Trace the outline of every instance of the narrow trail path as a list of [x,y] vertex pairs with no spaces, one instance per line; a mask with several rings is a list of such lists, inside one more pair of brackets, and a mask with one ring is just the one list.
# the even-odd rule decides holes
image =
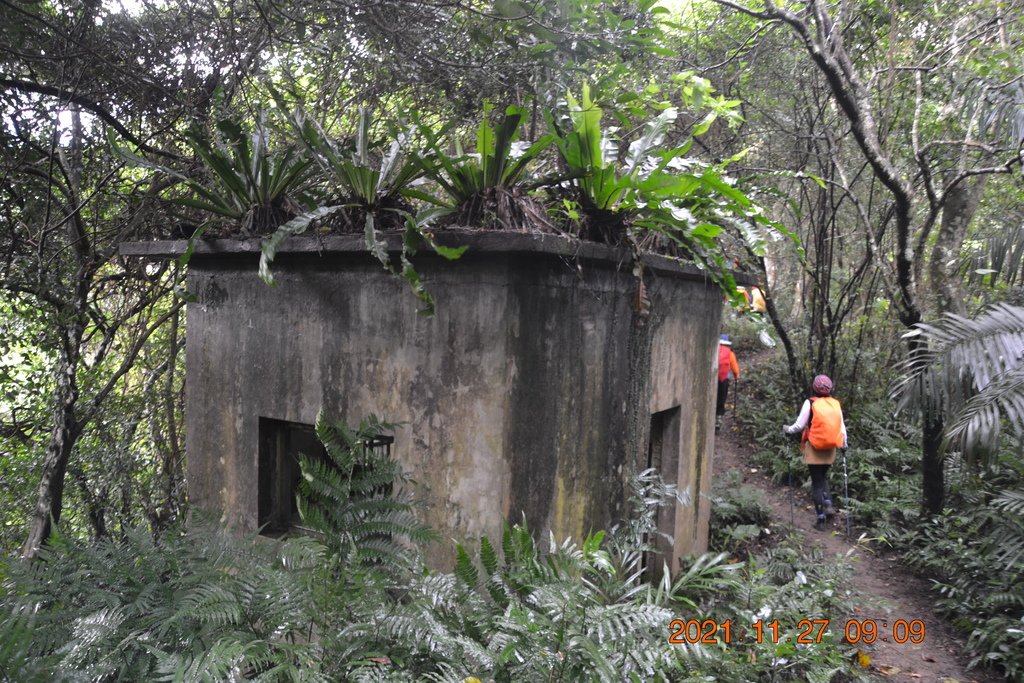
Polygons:
[[[795,489],[792,519],[788,487],[776,485],[750,461],[753,446],[734,425],[732,405],[716,438],[714,469],[716,481],[727,477],[729,472],[736,471],[743,483],[762,489],[772,512],[773,535],[792,530],[807,548],[818,546],[827,558],[850,555],[849,562],[854,571],[849,580],[859,597],[860,610],[854,617],[860,620],[873,619],[880,625],[884,622],[890,626],[897,620],[921,620],[925,623],[926,637],[921,644],[876,641],[873,645],[862,645],[861,650],[870,656],[870,669],[883,681],[916,683],[922,681],[942,683],[994,683],[1005,679],[986,671],[966,670],[967,658],[960,653],[964,638],[937,616],[931,605],[932,596],[927,583],[902,567],[895,556],[880,554],[855,541],[860,534],[854,529],[851,540],[846,539],[846,521],[841,511],[831,529],[819,530],[814,529],[814,512],[807,492]],[[842,467],[838,460],[830,475],[830,486],[834,498],[842,499]],[[842,634],[844,624],[830,624],[830,631]],[[855,457],[855,448],[850,448],[849,457]]]

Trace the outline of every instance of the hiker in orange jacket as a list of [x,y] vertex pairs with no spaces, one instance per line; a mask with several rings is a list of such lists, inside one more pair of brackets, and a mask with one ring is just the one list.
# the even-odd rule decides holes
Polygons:
[[740,375],[740,368],[734,352],[731,348],[731,340],[728,334],[721,334],[718,352],[718,387],[716,405],[716,422],[715,429],[717,434],[721,426],[721,420],[725,412],[725,407],[731,376],[738,379]]
[[816,527],[821,528],[835,516],[827,481],[828,471],[835,459],[837,448],[847,448],[847,434],[841,404],[832,396],[833,384],[827,375],[817,375],[812,382],[810,398],[804,402],[797,420],[793,424],[782,427],[785,435],[801,434],[801,453],[810,473],[812,486],[812,494],[816,515]]

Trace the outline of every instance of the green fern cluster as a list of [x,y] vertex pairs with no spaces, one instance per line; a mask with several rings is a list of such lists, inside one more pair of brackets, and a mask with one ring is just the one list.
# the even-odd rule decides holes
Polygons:
[[709,525],[709,544],[712,548],[734,553],[742,553],[762,537],[771,520],[771,512],[764,495],[760,489],[742,483],[738,474],[731,471],[725,478],[716,482],[713,488],[711,514]]
[[675,494],[648,471],[635,478],[635,498],[646,509],[610,531],[593,533],[580,542],[550,540],[545,551],[524,525],[506,526],[498,546],[485,537],[474,551],[459,545],[454,574],[426,573],[410,577],[401,602],[384,606],[358,634],[363,639],[374,633],[380,656],[346,673],[353,680],[406,680],[461,681],[470,676],[489,681],[677,681],[828,680],[839,671],[849,680],[859,680],[849,663],[848,649],[831,638],[813,646],[796,648],[784,642],[756,644],[748,637],[727,645],[670,644],[668,637],[673,619],[733,619],[738,632],[747,628],[765,606],[791,627],[808,614],[827,616],[848,613],[850,597],[842,587],[842,567],[792,551],[739,565],[722,553],[689,558],[675,575],[666,572],[658,584],[645,581],[645,557],[650,557],[658,501]]
[[1024,681],[1024,522],[1024,469],[1017,459],[1006,457],[1001,468],[957,495],[958,500],[945,514],[924,524],[914,533],[906,533],[894,539],[898,544],[907,546],[907,558],[918,568],[931,577],[940,597],[937,603],[940,609],[968,634],[968,649],[972,656],[971,666],[995,666],[1001,668],[1011,680]]
[[485,681],[738,681],[779,679],[792,675],[816,681],[843,667],[843,651],[832,642],[791,652],[778,645],[725,644],[679,645],[668,642],[673,619],[734,619],[738,634],[765,605],[793,625],[803,615],[832,613],[841,597],[824,589],[839,585],[829,564],[791,553],[760,561],[732,562],[725,554],[689,558],[675,575],[667,570],[655,585],[644,579],[655,548],[657,506],[669,498],[687,501],[649,471],[635,477],[633,499],[638,508],[629,521],[576,542],[551,538],[543,547],[523,524],[505,527],[500,544],[481,538],[478,548],[457,547],[454,573],[438,573],[424,568],[416,546],[431,536],[415,519],[413,502],[399,489],[406,481],[388,455],[372,447],[388,426],[372,418],[355,430],[319,418],[317,428],[329,454],[326,460],[304,459],[300,500],[305,521],[318,536],[297,535],[281,540],[230,537],[196,520],[188,531],[170,530],[157,539],[144,531],[88,546],[57,538],[35,563],[3,565],[0,605],[0,679],[27,681],[419,681],[462,683],[470,676]]
[[410,555],[410,548],[436,539],[436,533],[418,521],[414,501],[407,487],[411,482],[396,461],[377,446],[393,427],[373,416],[363,421],[357,429],[351,429],[341,421],[331,422],[321,413],[316,420],[316,432],[327,453],[327,459],[323,460],[305,455],[300,456],[302,476],[299,482],[297,500],[299,512],[306,525],[323,534],[329,546],[346,566],[351,563],[391,566],[401,565],[404,558]]
[[[604,532],[591,535],[579,545],[569,540],[555,545],[545,554],[524,525],[505,527],[500,550],[483,538],[474,557],[460,545],[454,574],[417,576],[408,586],[408,601],[395,612],[382,613],[373,624],[391,650],[416,675],[442,672],[442,665],[483,680],[504,681],[546,680],[653,681],[673,680],[688,670],[696,649],[669,644],[667,627],[673,616],[672,597],[685,590],[685,585],[672,585],[662,592],[642,581],[639,571],[624,576],[616,572],[614,558],[602,546]],[[728,570],[721,557],[708,562],[706,575],[725,576]]]
[[[279,543],[246,541],[227,537],[199,523],[192,530],[155,539],[144,531],[131,532],[121,541],[103,541],[88,547],[58,540],[50,545],[36,563],[10,565],[0,638],[6,645],[0,651],[0,669],[12,680],[220,681],[229,679],[298,680],[309,659],[320,659],[319,648],[312,639],[316,611],[311,599],[313,576],[324,555],[324,546],[303,537]],[[10,673],[32,671],[30,677]]]
[[[805,551],[795,536],[776,546],[750,556],[735,572],[737,587],[729,592],[719,592],[708,597],[704,607],[719,620],[730,619],[746,633],[727,652],[727,657],[707,662],[705,669],[715,681],[795,680],[816,681],[873,681],[867,672],[851,664],[854,648],[842,641],[842,626],[846,617],[853,613],[854,604],[864,599],[852,591],[847,579],[851,569],[844,558],[825,558],[816,550]],[[798,634],[798,623],[804,619],[828,619],[829,623],[820,642],[795,645]],[[779,641],[774,643],[768,636],[758,643],[750,626],[758,618],[764,623],[779,621]]]

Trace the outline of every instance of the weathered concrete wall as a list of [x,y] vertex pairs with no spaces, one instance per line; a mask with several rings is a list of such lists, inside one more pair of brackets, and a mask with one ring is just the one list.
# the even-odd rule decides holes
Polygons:
[[714,427],[713,404],[717,386],[714,373],[707,370],[716,366],[722,295],[718,288],[705,288],[701,291],[670,285],[663,280],[656,296],[659,304],[653,315],[650,400],[647,411],[653,414],[679,405],[678,465],[674,482],[689,497],[690,506],[675,506],[674,535],[677,546],[685,552],[707,549]]
[[651,414],[680,407],[667,442],[675,457],[658,458],[673,468],[664,477],[686,489],[692,502],[665,518],[676,539],[675,555],[705,549],[711,467],[715,351],[721,311],[721,293],[696,272],[653,257],[647,280],[652,316],[636,320],[632,306],[636,283],[629,266],[614,250],[528,235],[479,234],[469,237],[470,250],[455,264],[425,257],[416,265],[437,303],[437,314],[423,318],[405,282],[387,273],[350,240],[293,240],[273,266],[278,286],[270,289],[257,278],[254,243],[202,244],[190,263],[189,288],[199,299],[188,307],[186,408],[189,494],[193,504],[221,512],[225,523],[249,530],[257,527],[258,422],[261,417],[311,424],[320,408],[353,424],[371,413],[398,424],[393,453],[420,484],[419,495],[427,499],[426,519],[446,541],[428,553],[435,566],[449,566],[454,556],[447,539],[498,538],[503,517],[517,522],[524,514],[533,531],[578,537],[619,521],[626,512],[626,478],[633,467],[645,467]]

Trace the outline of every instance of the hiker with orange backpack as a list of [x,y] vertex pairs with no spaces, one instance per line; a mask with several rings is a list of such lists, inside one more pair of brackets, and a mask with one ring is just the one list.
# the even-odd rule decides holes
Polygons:
[[718,432],[721,426],[722,417],[726,411],[725,407],[730,383],[730,375],[738,380],[740,373],[740,368],[734,352],[731,348],[731,338],[726,334],[721,334],[718,352],[718,387],[716,405],[716,416],[715,431]]
[[818,375],[812,381],[810,397],[803,403],[799,416],[793,424],[782,427],[785,435],[801,434],[800,451],[811,475],[812,493],[816,514],[816,528],[822,528],[835,517],[827,479],[829,467],[834,463],[837,449],[847,447],[847,433],[841,405],[832,395],[833,383],[827,375]]

